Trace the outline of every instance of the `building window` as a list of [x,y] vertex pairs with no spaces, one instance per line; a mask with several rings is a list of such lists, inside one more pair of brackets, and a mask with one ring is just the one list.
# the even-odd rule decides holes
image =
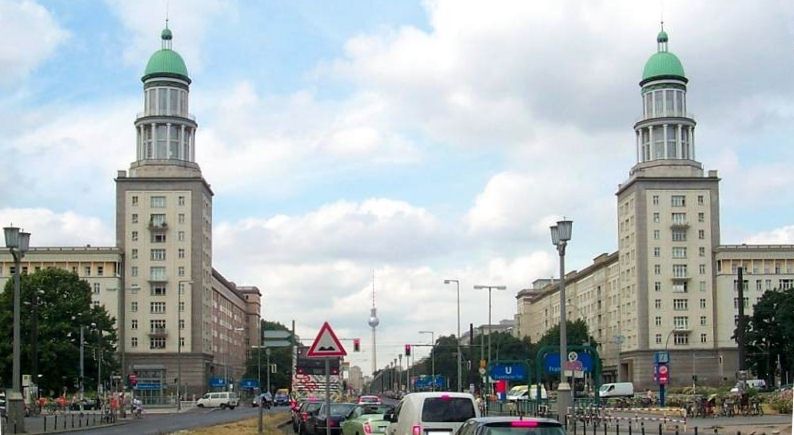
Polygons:
[[154,243],[165,243],[166,241],[166,234],[164,233],[152,233],[151,238],[151,242]]
[[656,344],[661,344],[662,342],[662,334],[655,334],[655,338]]
[[162,227],[166,225],[166,215],[161,213],[150,214],[150,224],[155,227]]
[[166,328],[166,320],[162,319],[158,319],[156,320],[150,320],[150,331],[153,332],[160,332],[165,330]]
[[661,273],[661,265],[657,264],[655,265],[654,266],[654,274],[656,275],[660,275]]
[[185,302],[179,302],[179,310],[180,312],[184,312],[185,310]]
[[[91,276],[91,266],[85,266],[84,269],[84,276]],[[23,269],[23,273],[26,272],[24,268]]]
[[685,247],[673,247],[672,250],[672,257],[675,258],[686,258],[687,256],[687,248]]
[[[743,304],[745,309],[749,307],[748,305],[749,303],[749,299],[748,297],[744,297],[743,300],[744,303]],[[739,298],[734,298],[734,308],[738,310],[739,305]]]
[[766,278],[765,283],[766,290],[771,290],[771,279],[767,279]]
[[705,292],[706,290],[706,281],[700,281],[699,284],[699,289],[701,292]]
[[138,196],[132,196],[131,199],[131,205],[133,206],[137,206],[138,204]]
[[652,201],[653,205],[658,205],[659,203],[659,195],[653,195],[652,197]]
[[704,196],[702,195],[698,195],[697,198],[698,205],[704,205]]
[[662,303],[661,299],[656,299],[655,302],[655,309],[661,309],[662,307]]
[[673,224],[677,224],[682,225],[687,223],[686,220],[686,213],[672,213],[671,218]]
[[100,292],[100,284],[98,283],[93,283],[93,293],[95,294],[99,294]]
[[183,266],[179,266],[178,269],[178,276],[180,277],[184,277],[185,275],[185,267]]
[[707,341],[707,334],[705,333],[701,333],[700,336],[700,342],[702,343],[706,343]]
[[700,300],[700,308],[705,309],[706,307],[706,299],[702,298]]
[[134,330],[138,329],[138,320],[136,319],[132,319],[131,322],[131,329],[135,329]]
[[184,348],[185,346],[185,339],[184,337],[180,337],[179,340],[180,342],[180,346]]
[[131,302],[130,308],[131,310],[131,312],[137,312],[138,310],[138,302]]
[[699,239],[704,240],[705,238],[705,231],[701,229],[702,230],[698,230],[698,237]]
[[180,224],[184,224],[185,222],[185,214],[183,213],[179,213],[178,216],[178,223]]
[[165,267],[157,266],[155,267],[150,267],[150,279],[154,281],[165,281],[166,279],[166,274]]
[[185,204],[185,196],[180,195],[179,197],[178,195],[178,205],[180,206],[184,206]]
[[703,275],[704,274],[706,273],[706,265],[704,264],[700,264],[699,267],[699,274]]
[[151,252],[150,259],[154,261],[164,261],[166,258],[166,250],[164,249],[151,249]]
[[138,250],[137,248],[133,248],[131,251],[131,258],[133,259],[137,259],[138,257]]
[[705,214],[703,212],[699,212],[698,215],[698,222],[702,223],[705,222]]
[[131,215],[131,221],[133,224],[137,224],[138,222],[138,215],[139,214],[135,213]]
[[705,257],[705,247],[699,247],[699,256],[701,257]]
[[756,290],[758,291],[762,291],[762,280],[756,280]]
[[163,284],[153,284],[150,289],[150,294],[153,296],[165,296],[166,294],[166,286]]
[[166,309],[166,305],[165,302],[150,302],[150,312],[154,314],[160,314],[165,313]]
[[179,231],[178,234],[178,240],[180,241],[184,241],[185,237],[185,232],[183,231]]
[[794,280],[790,279],[780,279],[779,282],[778,290],[786,290],[791,289],[794,283]]
[[685,282],[679,282],[672,285],[672,291],[675,293],[688,293],[688,284]]
[[700,316],[700,325],[702,326],[706,326],[707,324],[707,317],[705,316]]
[[136,348],[137,348],[138,344],[138,338],[136,337],[131,337],[131,347]]
[[655,240],[659,240],[660,238],[660,230],[654,230],[653,233],[653,239]]
[[181,248],[179,248],[178,251],[178,258],[185,258],[185,249]]
[[689,340],[688,339],[688,333],[681,333],[677,332],[675,333],[674,334],[674,344],[677,345],[688,345]]
[[686,241],[686,231],[681,229],[675,229],[673,230],[672,231],[672,240],[675,241]]
[[165,208],[166,206],[166,197],[164,196],[152,196],[150,199],[150,204],[151,208]]
[[660,253],[661,249],[658,247],[654,247],[653,252],[653,256],[656,257],[660,257]]
[[185,319],[180,319],[179,322],[179,328],[183,330],[185,329]]
[[655,291],[659,292],[660,290],[661,292],[661,282],[657,281],[654,284]]
[[673,276],[676,278],[687,278],[687,265],[685,264],[674,264],[673,267]]
[[138,241],[138,231],[132,231],[131,236],[131,240],[134,241]]
[[657,326],[661,326],[662,322],[661,316],[656,316],[655,319],[655,325]]
[[131,269],[131,276],[133,277],[137,277],[138,275],[138,267],[136,266],[132,266]]
[[680,330],[684,329],[688,329],[688,317],[686,316],[674,316],[673,320],[674,328]]
[[671,206],[676,207],[683,207],[686,205],[685,202],[685,195],[672,195],[671,198]]
[[688,310],[688,300],[686,299],[675,299],[674,298],[673,303],[674,310],[679,311],[683,311]]
[[165,349],[166,346],[166,342],[165,337],[150,337],[150,349]]
[[660,213],[658,212],[654,212],[653,215],[653,222],[655,223],[659,223],[660,221]]

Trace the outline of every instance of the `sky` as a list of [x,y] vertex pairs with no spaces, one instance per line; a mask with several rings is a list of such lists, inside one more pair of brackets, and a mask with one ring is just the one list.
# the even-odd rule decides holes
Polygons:
[[369,372],[372,354],[368,319],[374,285],[379,317],[377,359],[379,368],[397,358],[405,343],[429,343],[428,329],[438,336],[456,334],[457,288],[442,281],[459,280],[462,330],[488,322],[488,294],[473,285],[506,285],[508,290],[492,292],[492,320],[512,319],[516,310],[515,294],[536,279],[554,277],[559,263],[547,228],[565,215],[575,223],[565,262],[569,270],[585,268],[598,254],[616,251],[616,191],[636,162],[633,125],[642,113],[638,82],[645,62],[654,52],[661,18],[688,77],[688,107],[695,115],[696,159],[721,175],[721,243],[794,243],[794,140],[794,3],[787,1],[696,1],[454,0],[224,1],[216,0],[0,1],[0,222],[17,224],[32,233],[31,246],[114,246],[115,176],[135,159],[135,115],[143,109],[141,76],[149,56],[161,46],[159,36],[168,13],[174,48],[185,58],[191,79],[191,112],[197,117],[196,159],[214,192],[213,267],[239,285],[257,285],[263,292],[263,318],[288,324],[294,319],[300,337],[311,339],[328,320],[340,338],[362,338],[362,351],[347,358]]

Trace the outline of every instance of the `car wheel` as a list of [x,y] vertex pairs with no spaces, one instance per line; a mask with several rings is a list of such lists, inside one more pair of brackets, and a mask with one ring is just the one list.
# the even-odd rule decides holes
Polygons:
[[232,410],[236,407],[234,406],[233,406],[228,407]]
[[226,408],[226,404],[225,403],[221,403],[223,404],[220,404],[220,409],[224,409]]
[[202,408],[204,408],[204,405],[202,404],[197,404],[197,407]]

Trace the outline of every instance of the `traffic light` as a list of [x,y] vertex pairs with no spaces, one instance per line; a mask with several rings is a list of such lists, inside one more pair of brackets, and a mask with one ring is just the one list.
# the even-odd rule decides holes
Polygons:
[[410,344],[406,344],[405,347],[405,352],[404,352],[406,357],[407,357],[411,355],[411,346]]
[[358,338],[354,338],[353,340],[353,344],[354,352],[360,352],[360,339]]

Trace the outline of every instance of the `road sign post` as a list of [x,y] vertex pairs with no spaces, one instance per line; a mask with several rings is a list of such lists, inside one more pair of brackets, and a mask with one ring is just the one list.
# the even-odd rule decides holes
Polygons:
[[324,322],[320,330],[313,343],[305,355],[310,358],[323,358],[325,363],[326,391],[325,395],[326,423],[326,435],[331,435],[331,429],[328,420],[330,420],[330,359],[334,357],[341,357],[346,356],[346,352],[340,341],[332,329],[328,322]]

